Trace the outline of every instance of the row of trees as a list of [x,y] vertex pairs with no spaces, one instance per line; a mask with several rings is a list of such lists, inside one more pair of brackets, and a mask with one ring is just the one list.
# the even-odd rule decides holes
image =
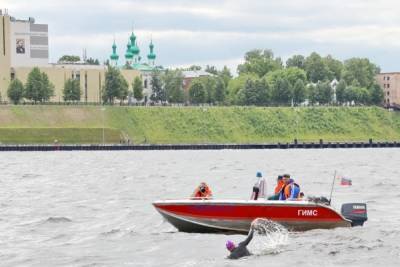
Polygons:
[[[352,58],[343,62],[330,56],[322,57],[315,52],[306,57],[302,55],[296,55],[288,59],[285,66],[280,57],[275,57],[271,50],[253,50],[245,54],[245,62],[237,67],[239,76],[231,80],[228,85],[227,92],[226,104],[237,105],[299,105],[307,100],[311,104],[324,104],[353,102],[357,104],[378,105],[383,101],[383,92],[376,82],[376,76],[381,70],[366,58]],[[341,82],[336,86],[331,85],[331,81],[336,79]],[[336,88],[336,94],[333,93]]]
[[40,103],[48,101],[54,94],[54,85],[50,82],[46,73],[40,71],[39,68],[35,68],[29,73],[27,81],[25,85],[18,79],[14,79],[9,85],[7,93],[9,98],[14,104],[18,104],[24,98],[35,103]]

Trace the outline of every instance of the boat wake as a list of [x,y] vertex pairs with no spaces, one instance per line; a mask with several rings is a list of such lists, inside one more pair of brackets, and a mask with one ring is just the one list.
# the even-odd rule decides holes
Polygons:
[[254,222],[254,229],[255,231],[253,241],[250,243],[249,248],[252,253],[256,255],[278,254],[284,246],[288,244],[288,238],[289,234],[287,229],[281,225],[275,222],[265,219],[256,219]]

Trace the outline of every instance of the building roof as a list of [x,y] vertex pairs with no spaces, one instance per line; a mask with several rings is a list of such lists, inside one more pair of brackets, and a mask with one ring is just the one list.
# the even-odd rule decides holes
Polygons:
[[207,72],[202,70],[196,71],[197,70],[193,71],[189,70],[191,71],[182,71],[182,73],[185,79],[186,78],[197,78],[207,76],[211,76],[213,75]]

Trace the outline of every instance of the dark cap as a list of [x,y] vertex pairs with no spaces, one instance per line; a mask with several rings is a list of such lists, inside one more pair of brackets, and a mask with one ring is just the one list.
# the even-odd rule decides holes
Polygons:
[[281,175],[280,174],[277,178],[277,180],[282,180],[283,176]]
[[290,174],[284,174],[283,177],[288,178],[290,178]]

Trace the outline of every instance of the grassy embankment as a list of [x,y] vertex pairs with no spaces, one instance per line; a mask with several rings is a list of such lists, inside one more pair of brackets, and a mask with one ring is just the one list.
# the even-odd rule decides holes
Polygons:
[[[291,142],[295,137],[300,141],[317,141],[321,139],[328,141],[366,141],[370,138],[381,141],[394,140],[400,140],[400,113],[391,112],[378,108],[255,108],[251,107],[181,108],[157,107],[150,108],[106,107],[104,113],[105,137],[106,143],[119,143],[121,139],[130,138],[135,144],[142,143],[162,144],[167,143],[252,143]],[[57,140],[61,143],[101,143],[103,131],[103,112],[100,107],[34,106],[0,106],[0,142],[5,144],[52,143]]]

